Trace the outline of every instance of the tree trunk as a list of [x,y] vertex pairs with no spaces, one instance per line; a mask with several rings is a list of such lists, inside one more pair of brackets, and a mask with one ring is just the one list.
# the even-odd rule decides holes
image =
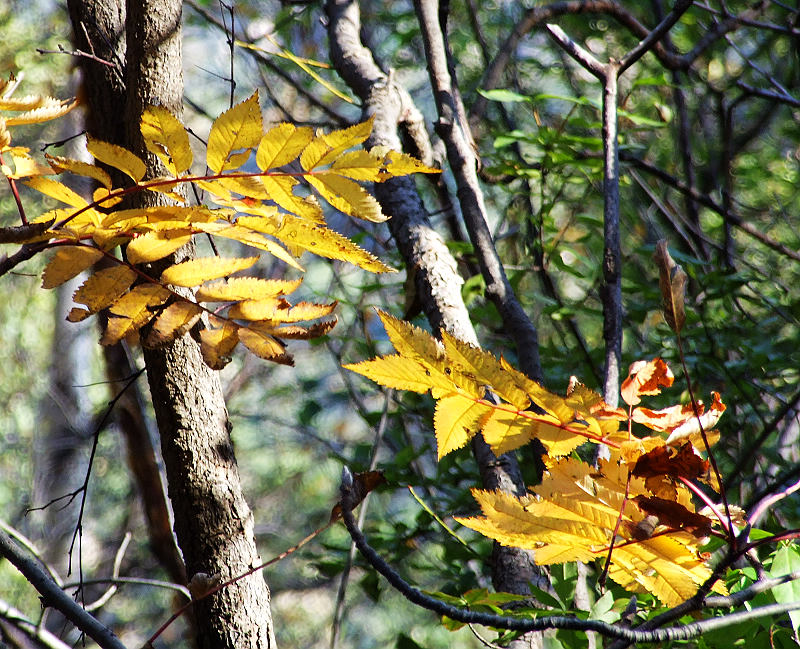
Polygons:
[[[230,425],[218,375],[203,363],[198,343],[188,334],[161,349],[145,350],[144,356],[161,442],[176,533],[189,578],[201,572],[224,581],[241,573],[260,562],[255,542],[252,514],[242,494],[230,433]],[[183,90],[181,51],[181,2],[177,0],[128,1],[127,12],[110,10],[113,19],[125,14],[126,50],[123,81],[125,87],[124,132],[121,143],[148,162],[149,176],[161,174],[156,158],[146,152],[138,129],[142,110],[149,104],[161,105],[181,117]],[[199,647],[211,649],[275,648],[268,587],[259,572],[194,604]],[[97,39],[121,42],[120,30],[111,24],[105,4],[88,0],[92,12],[106,22],[89,17],[91,26],[102,24],[107,31]],[[150,206],[162,198],[151,191],[136,195],[132,207]],[[88,97],[102,97],[101,78],[86,79]],[[103,118],[102,98],[93,107],[97,119]],[[83,18],[76,19],[72,10],[76,33],[82,29]],[[87,0],[70,0],[71,5],[83,5]],[[191,249],[178,252],[184,258],[192,254]],[[116,112],[105,114],[113,119],[121,112]]]

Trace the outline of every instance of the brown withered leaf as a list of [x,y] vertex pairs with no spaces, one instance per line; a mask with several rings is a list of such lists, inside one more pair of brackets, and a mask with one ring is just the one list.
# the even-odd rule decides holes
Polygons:
[[632,499],[644,514],[657,517],[659,523],[675,529],[679,529],[690,533],[698,538],[709,536],[711,532],[711,518],[692,512],[682,505],[673,501],[657,497],[648,497],[640,495]]
[[632,471],[632,475],[645,478],[665,475],[675,478],[682,477],[688,479],[695,479],[706,474],[709,467],[709,463],[696,454],[694,448],[690,443],[686,443],[673,455],[674,448],[665,446],[657,447],[651,451],[639,457]]
[[668,251],[666,240],[660,240],[657,244],[653,259],[659,267],[659,285],[662,298],[664,317],[670,327],[676,334],[680,333],[685,321],[685,288],[688,277],[682,267],[675,262]]
[[[353,484],[352,489],[355,500],[353,507],[362,502],[369,492],[386,483],[387,481],[382,471],[368,471],[353,474]],[[333,522],[341,518],[342,512],[341,503],[337,503],[333,508],[331,512],[330,521]]]

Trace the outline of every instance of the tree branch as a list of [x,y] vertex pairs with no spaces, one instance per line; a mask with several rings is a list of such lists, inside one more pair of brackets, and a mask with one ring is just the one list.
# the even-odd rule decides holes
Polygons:
[[93,639],[104,649],[125,649],[125,647],[112,631],[87,612],[58,586],[54,580],[31,558],[23,554],[10,537],[4,530],[0,530],[0,554],[11,562],[23,575],[40,594],[43,604],[55,608],[60,612],[81,631]]

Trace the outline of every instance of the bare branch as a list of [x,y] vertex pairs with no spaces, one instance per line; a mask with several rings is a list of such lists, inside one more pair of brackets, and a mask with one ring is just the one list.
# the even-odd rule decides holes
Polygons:
[[40,567],[36,561],[25,555],[21,551],[5,531],[0,530],[0,554],[11,562],[25,577],[39,593],[45,606],[50,606],[58,610],[80,630],[97,642],[99,646],[105,649],[126,649],[114,633],[85,610],[60,588],[46,572]]
[[688,9],[692,4],[693,0],[677,0],[673,9],[636,47],[625,55],[620,61],[619,72],[621,74],[637,61],[648,51],[653,48],[658,41],[663,37]]
[[605,81],[607,74],[606,66],[601,63],[590,53],[572,40],[558,25],[552,24],[547,24],[546,29],[555,42],[564,49],[567,53],[601,81]]

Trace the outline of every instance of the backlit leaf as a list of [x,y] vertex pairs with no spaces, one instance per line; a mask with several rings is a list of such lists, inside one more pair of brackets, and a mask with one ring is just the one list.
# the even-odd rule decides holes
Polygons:
[[159,157],[171,173],[176,176],[185,172],[190,168],[193,158],[187,133],[183,126],[175,116],[163,107],[149,106],[143,113],[140,127],[147,149]]
[[104,163],[121,171],[133,179],[137,183],[142,180],[146,172],[146,166],[144,162],[131,152],[122,147],[95,139],[87,135],[87,149],[98,161]]
[[273,296],[287,295],[297,289],[301,283],[303,279],[291,280],[271,280],[252,277],[236,277],[228,280],[205,284],[196,291],[196,299],[209,302],[220,301],[234,301],[251,299],[255,300]]
[[423,393],[428,391],[433,385],[421,371],[419,364],[415,361],[406,357],[396,354],[358,363],[343,365],[343,367],[360,374],[386,387]]
[[259,258],[255,257],[240,258],[236,257],[232,258],[218,257],[214,256],[193,259],[171,266],[163,271],[161,279],[164,283],[187,287],[193,287],[207,281],[220,278],[248,268],[255,264]]
[[258,146],[256,163],[261,170],[266,170],[283,166],[296,159],[312,139],[314,133],[310,127],[296,127],[292,124],[282,123],[272,128],[264,134]]
[[40,176],[34,176],[25,181],[25,184],[46,195],[56,199],[73,207],[82,208],[88,205],[87,201],[74,191],[61,183],[53,179]]
[[206,364],[213,369],[221,370],[230,362],[232,353],[239,341],[238,333],[239,327],[235,323],[217,318],[210,317],[210,326],[200,331],[201,352]]
[[191,241],[192,231],[186,227],[181,229],[156,230],[139,235],[131,240],[126,249],[127,260],[132,264],[141,264],[159,260],[171,254]]
[[262,118],[257,91],[247,99],[222,113],[212,125],[209,135],[207,147],[207,163],[209,168],[216,173],[227,170],[237,169],[247,161],[253,148],[257,147],[262,137]]
[[289,365],[294,365],[292,357],[286,353],[284,345],[271,335],[262,333],[246,328],[241,328],[239,331],[240,342],[253,353],[261,358],[282,364]]
[[134,270],[125,265],[120,265],[101,270],[90,276],[74,294],[72,299],[77,303],[82,304],[88,307],[90,313],[95,313],[112,304],[123,295],[135,280],[137,276]]
[[294,268],[300,270],[304,270],[295,260],[288,251],[278,243],[266,238],[259,234],[245,227],[224,223],[206,223],[204,224],[195,224],[196,228],[208,233],[237,241],[258,249],[265,250]]
[[621,395],[627,405],[634,406],[641,402],[641,395],[656,395],[661,393],[661,386],[669,387],[673,384],[674,376],[665,362],[660,357],[647,362],[641,360],[630,365],[628,377],[622,382]]
[[188,332],[198,322],[203,310],[197,305],[188,301],[180,300],[170,305],[160,313],[142,344],[147,347],[154,348],[165,345]]
[[377,223],[384,222],[387,218],[383,213],[377,200],[362,187],[353,181],[331,172],[322,172],[318,174],[306,176],[308,181],[320,194],[328,202],[337,209],[349,215]]
[[440,459],[450,452],[463,446],[481,429],[483,421],[491,414],[491,408],[486,404],[459,394],[452,394],[438,400],[435,408],[434,421],[437,443],[438,458]]
[[89,268],[104,255],[99,249],[88,246],[63,246],[58,248],[44,270],[42,280],[42,287],[48,289],[61,285]]

